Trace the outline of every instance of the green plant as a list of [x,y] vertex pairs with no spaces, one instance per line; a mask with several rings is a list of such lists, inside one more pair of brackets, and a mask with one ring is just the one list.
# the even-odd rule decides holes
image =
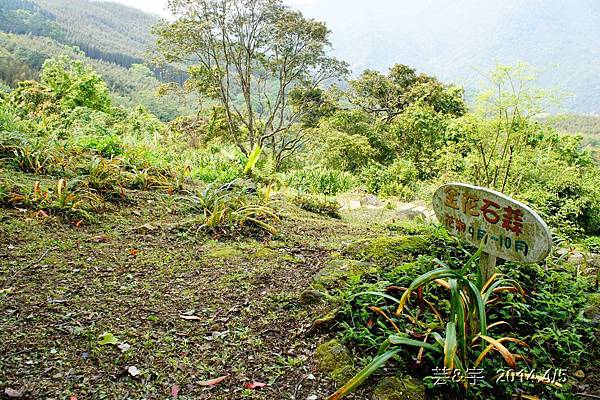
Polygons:
[[380,194],[387,196],[397,196],[404,200],[409,201],[413,199],[415,191],[415,185],[417,178],[417,170],[413,164],[407,160],[398,159],[388,166],[373,163],[363,170],[362,178],[366,185],[369,192]]
[[119,164],[116,160],[108,160],[94,155],[89,161],[85,167],[83,172],[80,178],[86,178],[88,186],[99,193],[104,197],[112,197],[117,196],[122,199],[126,198],[123,187],[125,180],[125,176]]
[[47,173],[51,167],[55,164],[56,159],[45,147],[33,148],[29,146],[20,147],[13,150],[14,154],[14,158],[21,170],[25,172],[30,172],[36,174],[40,174]]
[[98,209],[103,202],[102,198],[91,192],[78,188],[80,181],[74,180],[69,185],[65,179],[60,179],[54,188],[43,189],[39,181],[35,182],[32,189],[26,192],[14,191],[10,193],[8,201],[11,204],[22,206],[45,213],[55,213],[62,214],[70,218],[77,218],[92,219],[91,211]]
[[584,242],[587,248],[591,251],[595,253],[600,253],[600,236],[591,236],[586,238]]
[[197,229],[205,230],[215,234],[232,235],[241,231],[255,229],[272,234],[278,232],[272,223],[279,222],[279,217],[269,203],[261,204],[257,197],[246,193],[242,190],[230,190],[209,185],[189,200],[192,210],[202,215]]
[[[475,283],[470,279],[469,272],[478,260],[482,247],[459,269],[452,268],[440,260],[434,260],[441,267],[424,274],[415,279],[408,288],[392,287],[388,289],[405,291],[400,299],[387,293],[377,292],[367,292],[356,294],[377,296],[393,302],[394,312],[389,306],[381,307],[369,307],[391,324],[396,332],[388,337],[380,346],[376,356],[370,363],[342,387],[329,397],[330,400],[339,399],[350,393],[389,360],[402,350],[397,346],[408,346],[420,348],[419,359],[423,356],[423,350],[435,353],[443,360],[443,365],[451,373],[456,369],[460,371],[461,380],[464,386],[468,387],[466,368],[477,368],[491,351],[499,352],[509,367],[516,368],[516,363],[522,356],[513,354],[505,345],[509,341],[523,346],[527,346],[523,341],[510,337],[494,338],[488,335],[490,329],[505,324],[505,320],[489,324],[487,306],[497,303],[499,293],[507,292],[524,294],[522,288],[513,280],[496,273],[487,282],[483,282],[481,272],[477,270]],[[432,283],[450,291],[450,308],[448,316],[445,320],[441,312],[425,298],[423,288]],[[423,341],[408,337],[398,328],[395,319],[402,316],[408,319],[416,331],[415,336],[422,337]],[[414,313],[405,308],[412,297],[416,297],[419,306]],[[421,321],[420,317],[427,308],[436,318],[432,321]]]

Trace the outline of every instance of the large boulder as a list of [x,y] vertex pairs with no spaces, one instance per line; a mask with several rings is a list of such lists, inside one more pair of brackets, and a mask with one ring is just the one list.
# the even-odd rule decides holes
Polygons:
[[360,202],[361,206],[367,206],[380,207],[381,203],[375,195],[371,194],[367,194],[361,198]]
[[425,387],[422,382],[408,375],[403,377],[392,376],[383,378],[375,387],[372,398],[374,400],[425,400]]
[[309,305],[318,304],[322,302],[326,299],[327,295],[325,293],[315,290],[311,289],[307,289],[300,294],[299,300],[300,304],[305,305]]

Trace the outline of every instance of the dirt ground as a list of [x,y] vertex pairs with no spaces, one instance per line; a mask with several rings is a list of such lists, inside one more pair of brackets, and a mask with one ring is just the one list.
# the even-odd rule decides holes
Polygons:
[[316,370],[314,348],[326,339],[326,335],[306,336],[309,326],[324,312],[317,306],[305,306],[298,303],[299,294],[309,286],[311,278],[340,246],[354,239],[375,234],[378,229],[363,221],[353,223],[322,217],[289,207],[284,210],[279,233],[271,238],[216,239],[177,226],[183,217],[177,212],[177,199],[150,193],[137,193],[134,204],[113,209],[100,216],[97,222],[77,227],[52,217],[46,218],[21,210],[1,210],[0,231],[0,389],[11,388],[24,398],[49,399],[320,399],[333,392],[333,383]]

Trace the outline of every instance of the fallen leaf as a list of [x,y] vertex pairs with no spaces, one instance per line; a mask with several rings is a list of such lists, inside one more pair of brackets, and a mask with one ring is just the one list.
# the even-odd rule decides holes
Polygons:
[[128,373],[133,377],[134,377],[138,376],[141,372],[140,371],[137,367],[133,366],[129,366],[127,369]]
[[8,397],[13,398],[18,398],[22,397],[23,393],[23,390],[16,390],[12,388],[8,387],[6,388],[5,388],[4,392]]
[[153,226],[152,224],[148,223],[145,224],[134,228],[134,230],[139,231],[153,231],[159,229],[157,226]]
[[186,320],[201,320],[201,318],[197,316],[193,315],[180,315],[180,318]]
[[36,213],[36,217],[39,218],[47,218],[48,216],[48,215],[44,210],[40,210]]
[[140,252],[140,250],[136,249],[130,249],[129,252],[130,255],[133,256],[137,256]]
[[181,388],[177,385],[173,385],[171,389],[171,394],[173,398],[173,399],[177,399],[180,389]]
[[80,228],[84,224],[84,220],[82,219],[80,220],[74,221],[73,224],[76,228]]
[[227,377],[227,375],[213,379],[199,382],[199,385],[202,386],[214,386],[220,383],[226,379]]
[[100,344],[98,345],[105,345],[110,344],[115,345],[119,343],[119,341],[112,333],[108,332],[104,332],[103,334],[99,336],[100,340],[98,343]]
[[267,384],[265,383],[254,381],[253,382],[244,384],[244,388],[249,389],[261,388],[267,386]]
[[110,238],[106,235],[99,235],[91,238],[90,241],[92,241],[98,243],[103,243],[108,241],[109,239]]
[[8,287],[10,288],[0,289],[0,295],[3,294],[10,294],[12,292],[13,288],[12,287]]

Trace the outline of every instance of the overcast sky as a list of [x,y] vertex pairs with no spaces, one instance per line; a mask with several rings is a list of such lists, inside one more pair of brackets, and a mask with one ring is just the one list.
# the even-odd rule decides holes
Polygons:
[[[166,10],[167,0],[111,0],[113,1],[141,9],[149,13],[155,14],[163,16],[168,16],[169,14]],[[315,3],[320,0],[289,0],[285,3],[295,6],[300,6],[306,4],[310,4]]]

